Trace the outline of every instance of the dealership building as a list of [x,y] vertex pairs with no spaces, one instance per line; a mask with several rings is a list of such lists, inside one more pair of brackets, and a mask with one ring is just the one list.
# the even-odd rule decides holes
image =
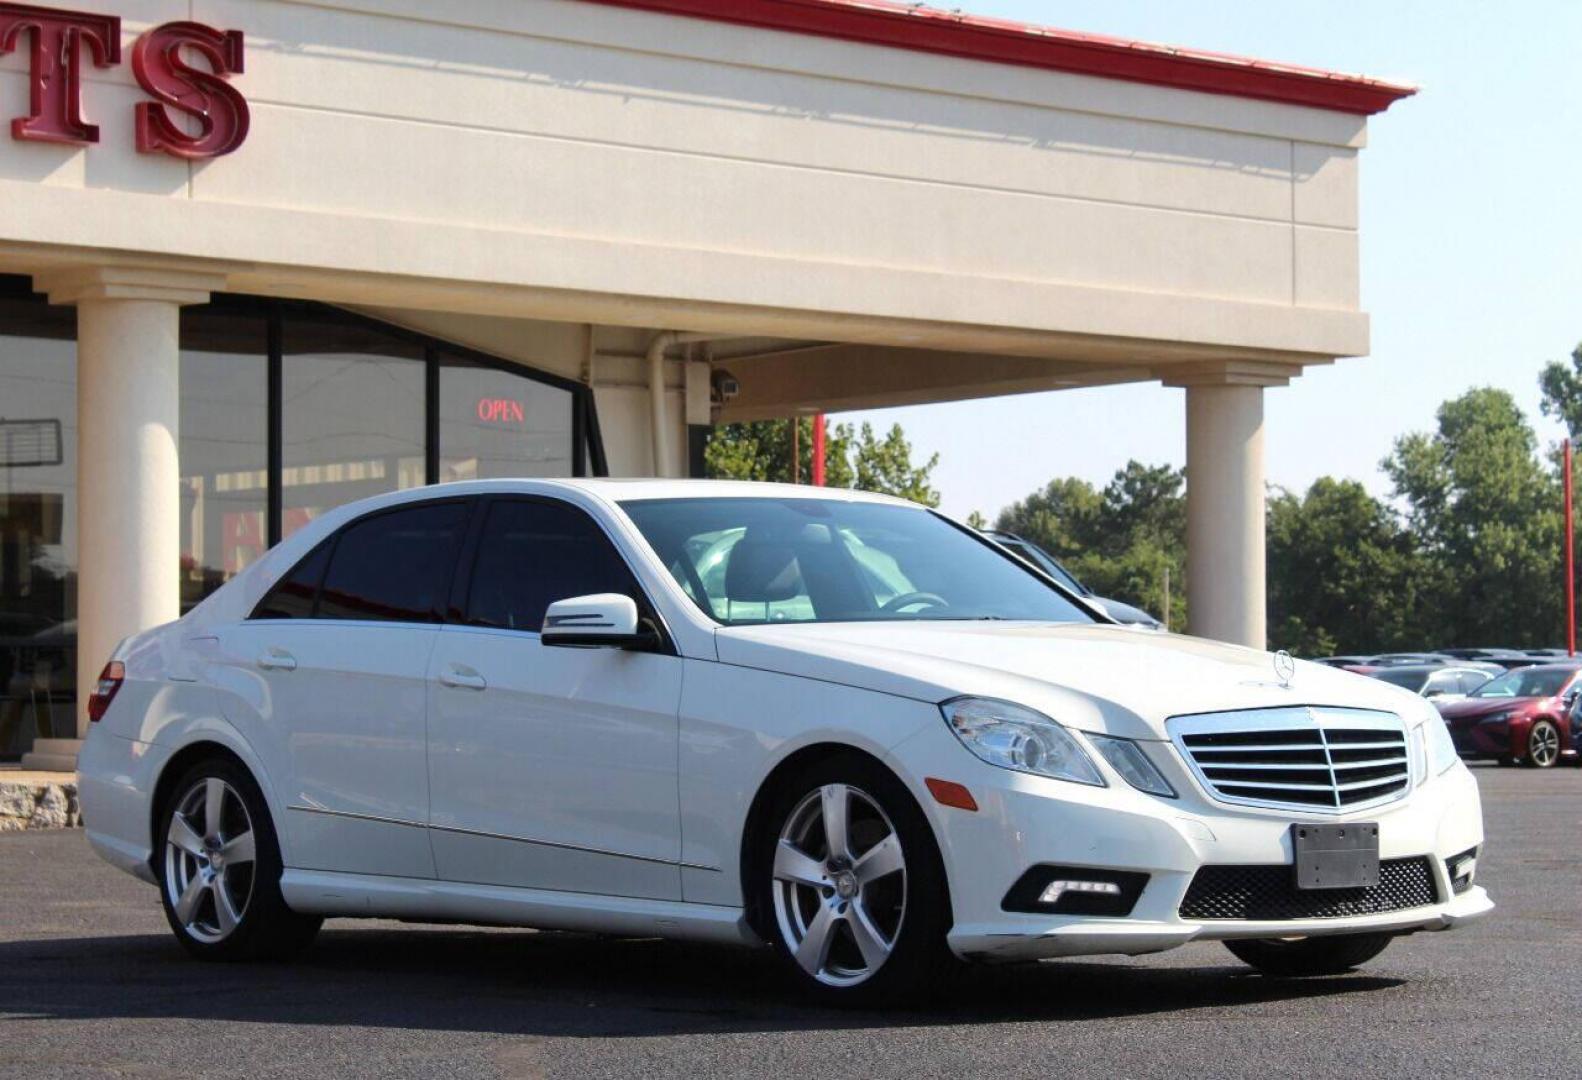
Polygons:
[[[1412,90],[1373,79],[863,0],[82,0],[70,9],[0,2],[0,281],[0,758],[43,768],[71,768],[90,684],[120,637],[176,617],[317,513],[352,499],[428,483],[492,476],[696,475],[711,424],[1136,381],[1185,398],[1190,603],[1194,633],[1264,644],[1263,396],[1310,366],[1368,352],[1368,319],[1358,305],[1357,173],[1368,118]],[[1053,428],[1025,435],[1058,446]]]

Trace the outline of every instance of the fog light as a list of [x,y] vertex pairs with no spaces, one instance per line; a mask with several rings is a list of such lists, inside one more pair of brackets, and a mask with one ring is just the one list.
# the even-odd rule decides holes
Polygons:
[[1019,913],[1124,917],[1130,914],[1149,881],[1148,873],[1107,868],[1044,864],[1030,868],[1013,885],[1002,901],[1002,910]]
[[1478,849],[1474,848],[1446,860],[1447,870],[1451,881],[1452,891],[1458,894],[1465,892],[1472,887],[1476,873]]
[[1080,880],[1057,880],[1050,883],[1039,896],[1039,904],[1056,904],[1065,893],[1087,893],[1119,897],[1122,891],[1119,885],[1113,882]]

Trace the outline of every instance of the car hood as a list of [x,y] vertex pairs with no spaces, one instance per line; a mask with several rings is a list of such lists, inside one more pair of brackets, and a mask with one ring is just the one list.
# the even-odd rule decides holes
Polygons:
[[1524,712],[1546,699],[1531,697],[1504,697],[1502,698],[1468,698],[1444,704],[1439,710],[1444,719],[1448,722],[1477,719],[1501,712]]
[[918,621],[768,625],[722,628],[716,634],[718,657],[726,663],[853,686],[938,703],[963,694],[1004,699],[1034,708],[1074,728],[1144,739],[1166,739],[1165,720],[1174,715],[1296,705],[1321,705],[1381,709],[1414,718],[1429,707],[1424,700],[1396,686],[1300,660],[1287,686],[1276,673],[1273,654],[1208,640],[1120,626],[984,622]]

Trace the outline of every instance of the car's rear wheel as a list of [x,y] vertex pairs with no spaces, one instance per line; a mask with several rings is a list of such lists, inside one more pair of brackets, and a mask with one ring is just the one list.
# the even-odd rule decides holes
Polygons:
[[1267,975],[1282,977],[1307,977],[1342,974],[1378,956],[1391,942],[1391,934],[1359,934],[1311,937],[1295,939],[1265,939],[1231,940],[1224,942],[1227,949],[1239,959]]
[[173,932],[187,951],[204,960],[231,960],[290,957],[308,946],[323,920],[296,914],[286,904],[278,887],[282,868],[278,842],[262,794],[247,771],[228,759],[218,757],[198,763],[178,780],[160,815],[158,835],[163,844],[158,862],[163,907]]
[[1561,741],[1558,729],[1552,721],[1542,719],[1534,722],[1529,732],[1525,754],[1522,760],[1525,765],[1535,768],[1549,768],[1554,766],[1559,759],[1561,752]]
[[914,998],[930,992],[956,965],[944,942],[950,922],[948,895],[942,864],[927,821],[905,788],[879,764],[859,755],[841,755],[817,761],[782,784],[772,798],[750,871],[762,927],[793,976],[805,989],[830,1003],[876,1004]]

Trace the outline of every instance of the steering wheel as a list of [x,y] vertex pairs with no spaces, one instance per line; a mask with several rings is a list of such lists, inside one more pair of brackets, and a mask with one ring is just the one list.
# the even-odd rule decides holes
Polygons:
[[907,607],[917,604],[923,604],[929,607],[949,607],[949,602],[938,594],[921,591],[914,591],[901,594],[892,598],[881,606],[880,611],[886,613],[896,613]]

